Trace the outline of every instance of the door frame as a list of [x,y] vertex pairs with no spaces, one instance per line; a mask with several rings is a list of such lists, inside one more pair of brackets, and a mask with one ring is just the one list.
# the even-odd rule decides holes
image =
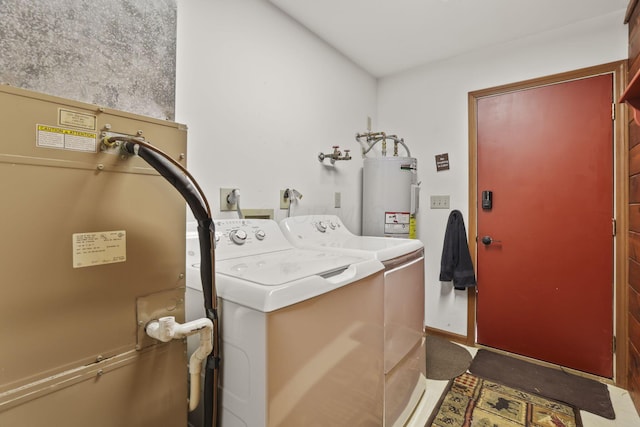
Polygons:
[[[627,61],[623,60],[600,65],[505,85],[469,92],[468,97],[469,163],[469,247],[474,265],[477,265],[477,150],[477,100],[480,98],[605,74],[613,74],[613,96],[615,119],[613,123],[614,147],[614,212],[616,220],[616,234],[614,238],[614,305],[613,310],[614,338],[616,342],[614,357],[614,383],[621,388],[627,389],[628,337],[627,321],[628,317],[627,267],[628,201],[628,118],[626,105],[617,103],[627,84]],[[469,288],[468,293],[467,326],[467,345],[476,346],[476,288]]]

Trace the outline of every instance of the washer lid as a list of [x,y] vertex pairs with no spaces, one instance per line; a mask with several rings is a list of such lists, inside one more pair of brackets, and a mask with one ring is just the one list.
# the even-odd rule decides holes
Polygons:
[[216,273],[248,281],[265,286],[278,286],[313,276],[319,276],[324,279],[338,274],[354,263],[362,262],[365,258],[354,256],[347,256],[335,253],[302,249],[291,249],[281,251],[217,261],[215,267]]
[[383,280],[384,265],[374,258],[365,259],[357,257],[300,249],[291,250],[226,260],[216,262],[216,282],[217,294],[221,299],[232,302],[263,312],[269,312],[310,299],[376,274]]

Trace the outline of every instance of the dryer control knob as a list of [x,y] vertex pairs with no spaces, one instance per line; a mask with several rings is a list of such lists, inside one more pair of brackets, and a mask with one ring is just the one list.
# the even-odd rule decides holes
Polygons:
[[263,230],[257,230],[255,233],[255,237],[259,240],[261,241],[265,239],[266,235],[265,231]]
[[325,223],[323,221],[319,221],[316,225],[317,230],[323,233],[326,232],[327,227]]
[[330,221],[329,223],[329,227],[333,230],[337,229],[336,228],[336,224],[334,222]]
[[233,242],[238,245],[240,245],[244,244],[247,238],[247,234],[245,231],[241,230],[232,230],[230,233],[230,237]]

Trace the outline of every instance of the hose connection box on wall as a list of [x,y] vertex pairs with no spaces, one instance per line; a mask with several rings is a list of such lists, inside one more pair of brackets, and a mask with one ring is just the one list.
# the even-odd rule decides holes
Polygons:
[[284,190],[280,190],[280,209],[289,209],[291,206],[291,202],[293,201],[297,202],[298,200],[302,199],[303,195],[295,189],[291,188],[288,188]]
[[240,191],[236,188],[220,188],[220,211],[235,211],[237,208],[236,199],[234,191]]
[[240,204],[240,190],[237,188],[228,189],[230,188],[220,188],[220,211],[237,211],[239,217],[241,220],[244,216],[241,209]]
[[289,190],[287,189],[283,190],[280,190],[280,194],[279,205],[280,209],[288,209],[290,205],[290,198],[289,200],[288,195],[287,193],[287,197],[285,197],[285,193]]

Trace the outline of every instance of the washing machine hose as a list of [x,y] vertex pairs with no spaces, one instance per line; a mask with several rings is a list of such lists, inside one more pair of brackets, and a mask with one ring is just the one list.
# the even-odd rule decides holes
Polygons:
[[123,137],[112,137],[111,142],[118,140],[123,142],[122,149],[130,154],[135,154],[141,157],[173,186],[183,197],[197,220],[201,259],[200,270],[206,316],[211,320],[214,326],[213,331],[214,336],[212,353],[207,357],[205,368],[204,397],[204,427],[217,427],[218,389],[218,370],[220,362],[220,354],[218,327],[217,302],[213,272],[214,256],[213,245],[215,233],[214,224],[206,198],[191,175],[178,163],[161,151],[145,142],[135,138]]

